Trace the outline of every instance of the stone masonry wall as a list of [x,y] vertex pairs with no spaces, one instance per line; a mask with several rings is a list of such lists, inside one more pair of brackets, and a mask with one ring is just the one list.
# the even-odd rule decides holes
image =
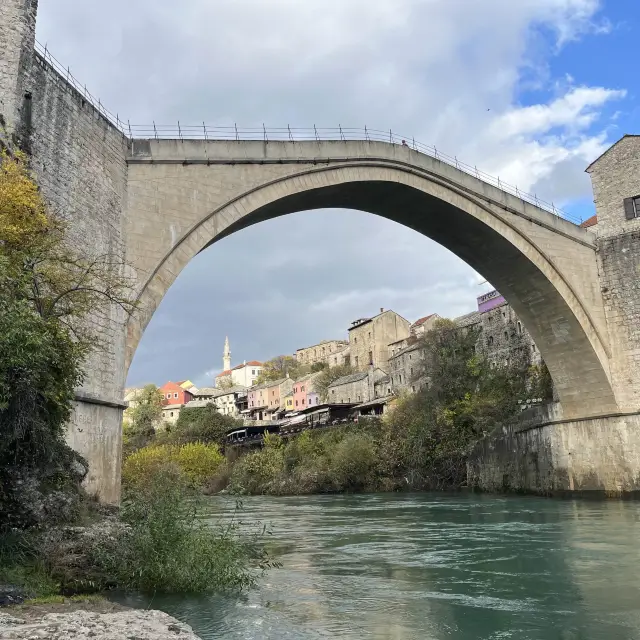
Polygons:
[[621,411],[640,411],[640,218],[626,220],[623,202],[625,198],[640,196],[640,136],[625,136],[590,166],[588,170],[592,180],[598,223],[595,228],[598,238],[597,249],[599,280],[604,306],[611,349],[611,375]]
[[531,428],[527,425],[514,425],[496,436],[485,438],[474,449],[468,463],[468,483],[472,487],[487,491],[506,491],[548,494],[568,492],[601,492],[612,495],[640,492],[640,414],[569,421],[554,421],[544,426]]
[[[29,133],[32,166],[44,197],[50,209],[69,222],[69,242],[94,255],[123,254],[122,227],[123,211],[126,199],[126,141],[118,131],[41,57],[35,54],[29,79],[32,96],[32,118]],[[120,489],[121,430],[121,409],[91,402],[78,402],[73,420],[69,427],[68,440],[71,446],[87,458],[90,466],[85,488],[107,502],[118,502]],[[86,378],[78,395],[115,404],[122,403],[124,383],[125,316],[119,309],[108,308],[92,319],[100,345],[93,353],[86,364]]]
[[29,72],[31,65],[33,48],[35,40],[35,22],[38,0],[1,0],[0,5],[0,143],[9,146],[10,142],[18,142],[25,98],[28,88]]

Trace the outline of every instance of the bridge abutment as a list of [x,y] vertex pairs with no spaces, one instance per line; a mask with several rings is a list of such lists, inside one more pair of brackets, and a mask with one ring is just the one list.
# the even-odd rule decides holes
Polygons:
[[523,415],[520,421],[481,441],[472,451],[468,464],[468,483],[470,487],[489,492],[514,492],[547,495],[587,494],[611,497],[640,496],[640,413],[615,414],[579,419],[564,420],[558,407],[552,405],[533,416]]

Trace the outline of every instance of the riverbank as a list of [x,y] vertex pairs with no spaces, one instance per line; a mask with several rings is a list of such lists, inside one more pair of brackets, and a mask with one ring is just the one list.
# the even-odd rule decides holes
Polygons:
[[99,596],[83,596],[67,598],[58,597],[35,600],[0,610],[0,638],[8,640],[34,640],[40,638],[51,640],[66,640],[70,638],[77,640],[121,640],[125,638],[134,638],[138,640],[165,640],[170,637],[179,640],[200,640],[189,626],[163,612],[155,610],[136,610],[107,600]]

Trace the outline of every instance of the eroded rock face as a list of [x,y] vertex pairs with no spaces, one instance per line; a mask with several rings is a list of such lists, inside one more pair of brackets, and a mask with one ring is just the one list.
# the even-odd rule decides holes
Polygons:
[[190,627],[163,612],[152,610],[133,610],[103,614],[79,610],[68,613],[48,613],[38,620],[25,621],[11,615],[0,613],[0,637],[4,640],[67,640],[71,638],[79,640],[200,640]]

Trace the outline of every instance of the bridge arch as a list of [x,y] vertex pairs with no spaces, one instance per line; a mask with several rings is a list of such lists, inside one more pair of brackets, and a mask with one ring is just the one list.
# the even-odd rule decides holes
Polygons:
[[[344,159],[324,164],[287,165],[283,175],[254,177],[255,166],[235,168],[240,177],[232,195],[213,208],[203,208],[177,231],[172,225],[170,241],[152,249],[140,234],[134,234],[135,242],[127,247],[135,269],[137,255],[152,254],[138,270],[140,312],[130,319],[127,329],[126,368],[130,363],[144,330],[171,284],[191,259],[216,241],[251,225],[293,212],[324,208],[345,208],[361,210],[393,220],[413,229],[443,245],[495,285],[514,308],[538,346],[556,385],[565,417],[583,417],[617,410],[609,375],[607,336],[603,332],[597,295],[589,281],[597,275],[593,236],[551,216],[531,216],[525,208],[518,210],[425,168],[393,159]],[[173,215],[200,194],[225,179],[217,176],[216,166],[183,162],[132,163],[129,167],[129,219],[135,222],[137,202],[152,199],[156,205],[146,208],[147,216],[163,226],[162,201],[170,199]]]

